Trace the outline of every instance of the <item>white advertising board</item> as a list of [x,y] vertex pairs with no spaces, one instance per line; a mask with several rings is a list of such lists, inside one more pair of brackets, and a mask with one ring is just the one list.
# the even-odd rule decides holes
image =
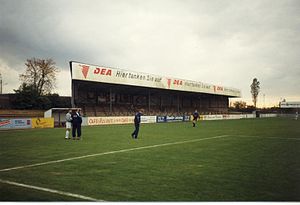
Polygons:
[[[225,114],[221,115],[221,114],[219,115],[200,115],[200,119],[203,120],[219,120],[234,119],[238,119],[251,118],[255,118],[255,115],[253,114]],[[272,115],[272,116],[270,115],[270,117],[276,117]]]
[[141,123],[156,123],[156,116],[141,116]]
[[280,102],[279,106],[281,107],[279,108],[300,108],[300,102]]
[[[83,118],[83,126],[87,125],[91,126],[92,125],[101,125],[120,124],[133,124],[134,122],[134,116],[120,116],[116,117],[89,117]],[[156,123],[156,116],[141,116],[141,123]]]
[[32,128],[32,122],[31,118],[16,118],[14,119],[0,119],[0,129],[23,129]]
[[137,86],[155,88],[175,90],[184,91],[197,92],[229,96],[236,97],[240,97],[242,93],[238,89],[209,84],[201,82],[180,79],[178,78],[166,77],[150,74],[107,67],[92,65],[85,64],[71,61],[71,69],[72,79],[75,80],[92,81],[105,83]]
[[134,123],[134,116],[123,116],[119,117],[88,117],[87,125],[91,126],[92,125],[102,125],[119,124],[127,124]]

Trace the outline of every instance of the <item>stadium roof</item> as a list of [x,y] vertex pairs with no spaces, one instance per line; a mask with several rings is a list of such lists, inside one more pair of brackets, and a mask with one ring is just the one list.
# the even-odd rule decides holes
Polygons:
[[91,81],[95,82],[104,83],[135,86],[154,88],[170,90],[174,90],[192,92],[205,93],[218,95],[222,95],[232,97],[241,97],[241,91],[237,89],[218,85],[209,84],[201,82],[194,81],[181,79],[177,78],[167,77],[144,73],[114,68],[101,66],[93,65],[72,61],[70,61],[71,76],[73,81],[74,80]]

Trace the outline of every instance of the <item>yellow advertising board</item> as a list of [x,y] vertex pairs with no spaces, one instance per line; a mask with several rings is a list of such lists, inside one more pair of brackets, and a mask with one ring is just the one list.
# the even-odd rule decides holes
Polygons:
[[54,128],[54,118],[32,118],[32,128]]

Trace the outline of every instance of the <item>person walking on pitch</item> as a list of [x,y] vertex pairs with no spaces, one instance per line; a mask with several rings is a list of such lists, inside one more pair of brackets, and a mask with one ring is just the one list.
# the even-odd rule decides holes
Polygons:
[[193,116],[192,123],[193,121],[193,127],[197,126],[196,125],[196,123],[199,117],[199,114],[197,110],[195,110],[195,111],[192,116]]
[[141,109],[135,114],[134,121],[135,129],[134,131],[131,135],[133,139],[137,139],[138,137],[139,130],[141,119],[142,114],[143,116],[143,111],[145,110]]

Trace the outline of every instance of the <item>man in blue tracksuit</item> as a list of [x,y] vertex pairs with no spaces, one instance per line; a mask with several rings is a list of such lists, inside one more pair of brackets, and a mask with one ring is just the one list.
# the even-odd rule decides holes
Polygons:
[[82,117],[80,111],[80,109],[77,109],[77,111],[72,113],[72,134],[74,141],[76,138],[76,130],[77,132],[77,139],[80,140],[81,138],[81,131]]
[[131,135],[133,139],[137,139],[139,131],[140,124],[141,120],[141,116],[143,115],[143,109],[140,109],[135,115],[134,119],[135,129],[133,133]]
[[194,114],[193,112],[193,117],[192,121],[193,123],[193,127],[197,126],[196,125],[196,123],[199,117],[199,114],[197,110],[195,110]]

